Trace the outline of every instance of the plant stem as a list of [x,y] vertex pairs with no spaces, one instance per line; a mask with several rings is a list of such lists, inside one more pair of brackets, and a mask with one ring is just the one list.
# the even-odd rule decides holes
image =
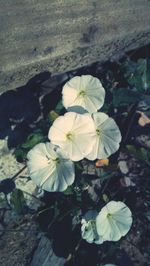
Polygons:
[[27,167],[26,165],[24,166],[23,167],[23,168],[16,173],[11,179],[13,180],[17,178],[19,174],[20,175]]
[[[136,115],[136,112],[133,113],[135,114],[133,114],[129,123],[129,126],[128,126],[126,134],[124,138],[123,143],[125,143],[128,137],[133,123]],[[137,105],[137,104],[133,106],[133,110]]]

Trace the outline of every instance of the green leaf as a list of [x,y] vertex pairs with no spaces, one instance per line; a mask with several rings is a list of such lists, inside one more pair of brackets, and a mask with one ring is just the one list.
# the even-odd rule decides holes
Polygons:
[[99,110],[102,112],[106,113],[107,114],[108,113],[111,106],[112,105],[105,102],[101,109]]
[[132,145],[128,145],[126,146],[129,152],[134,155],[135,158],[146,163],[146,164],[150,165],[150,152],[146,149],[142,147],[143,148],[136,148]]
[[125,79],[126,79],[129,84],[137,89],[138,90],[136,91],[141,90],[142,86],[142,81],[141,77],[138,72],[137,67],[138,66],[136,62],[132,61],[129,59],[125,61],[123,65],[123,70]]
[[76,191],[76,199],[78,202],[82,202],[82,195],[81,191]]
[[14,154],[17,160],[18,158],[19,162],[20,160],[23,161],[24,161],[26,157],[27,151],[22,149],[20,145],[17,145],[19,146],[15,149]]
[[144,92],[149,88],[150,88],[150,60],[148,59],[140,59],[136,62],[132,61],[129,59],[124,62],[123,67],[124,75],[127,81],[132,87],[136,88],[137,92],[145,93]]
[[82,171],[84,170],[82,164],[79,162],[75,162],[75,166],[77,170]]
[[125,106],[136,103],[136,102],[140,100],[139,99],[141,95],[140,93],[127,89],[123,88],[118,88],[120,89],[115,89],[113,92],[113,106],[116,107]]
[[109,199],[107,195],[105,194],[103,194],[102,197],[105,203],[106,201],[106,203],[109,202]]
[[102,168],[96,168],[96,173],[98,177],[99,177],[102,182],[112,177],[113,176],[113,172],[107,172]]
[[73,195],[74,194],[74,190],[72,186],[69,186],[64,192],[63,190],[63,194],[67,196],[69,195]]
[[132,145],[128,145],[126,146],[129,152],[135,154],[136,154],[136,148]]
[[35,145],[43,141],[44,140],[44,136],[42,135],[41,131],[37,131],[29,135],[25,143],[22,144],[22,148],[29,149],[33,148]]
[[149,87],[150,89],[150,60],[148,59],[139,59],[137,63],[138,63],[138,67],[137,67],[139,74],[141,77],[142,82],[142,86],[143,90],[145,90],[146,91]]
[[41,142],[44,142],[45,141],[45,137],[42,133],[41,130],[37,130],[35,131],[31,134],[29,135],[27,139],[24,143],[17,146],[14,152],[14,154],[17,160],[22,161],[24,161],[26,158],[26,156],[29,150],[31,149],[37,144]]
[[25,200],[23,193],[20,189],[15,189],[11,194],[10,201],[14,208],[14,210],[15,210],[17,214],[23,214],[24,212],[26,203]]
[[62,100],[60,100],[57,104],[55,108],[55,112],[59,114],[61,114],[64,108],[63,103],[62,105]]
[[59,114],[58,116],[58,112],[57,114],[56,112],[52,110],[51,112],[50,110],[49,116],[50,122],[53,123],[56,119],[57,117],[58,119]]
[[0,196],[0,204],[4,203],[6,200],[6,199]]

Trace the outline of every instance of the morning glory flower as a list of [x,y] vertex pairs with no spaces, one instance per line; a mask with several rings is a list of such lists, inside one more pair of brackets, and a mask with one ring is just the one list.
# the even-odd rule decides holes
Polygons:
[[128,232],[132,224],[132,215],[130,210],[123,202],[117,201],[111,201],[103,207],[100,212],[96,218],[96,225],[98,234],[103,237],[104,240],[111,241],[118,241],[121,237],[126,235]]
[[78,161],[82,159],[91,151],[93,143],[94,137],[93,139],[94,134],[95,126],[90,114],[86,113],[87,114],[78,114],[73,112],[69,112],[62,116],[58,117],[54,122],[49,131],[48,137],[53,144],[57,145],[63,149],[67,154],[69,158],[73,161]]
[[27,165],[29,172],[31,178],[36,185],[47,191],[52,192],[59,191],[63,191],[74,182],[75,176],[74,166],[73,162],[69,159],[68,158],[64,152],[62,152],[60,148],[55,146],[48,142],[46,143],[42,143],[38,144],[32,149],[28,152],[27,157],[28,160]]
[[81,221],[81,232],[82,238],[86,240],[88,243],[92,243],[101,244],[103,243],[103,239],[102,237],[98,235],[96,227],[96,223],[95,219],[98,213],[96,212],[98,211],[91,210],[87,212],[84,216]]
[[[96,78],[90,75],[83,75],[81,76],[76,76],[74,77],[65,84],[62,91],[63,99],[63,104],[66,109],[70,108],[71,107],[81,107],[88,111],[90,113],[97,112],[97,110],[101,108],[103,106],[104,102],[105,95],[105,91],[100,81]],[[76,110],[70,109],[74,112]]]
[[94,144],[92,150],[86,157],[87,159],[92,160],[99,159],[103,159],[108,157],[112,154],[116,152],[119,148],[119,144],[121,140],[121,134],[119,129],[115,121],[106,114],[101,112],[97,112],[99,113],[95,113],[92,115],[95,125],[95,139]]

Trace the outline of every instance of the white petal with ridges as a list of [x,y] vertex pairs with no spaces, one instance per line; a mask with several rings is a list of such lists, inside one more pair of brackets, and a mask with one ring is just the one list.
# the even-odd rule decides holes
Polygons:
[[[62,91],[63,99],[63,104],[66,109],[70,107],[76,106],[80,106],[82,107],[86,110],[91,113],[95,112],[99,109],[101,108],[104,103],[105,93],[105,91],[100,81],[96,78],[90,75],[83,75],[81,76],[77,76],[68,81],[64,86]],[[76,110],[71,109],[74,111]]]
[[121,140],[121,134],[119,129],[116,123],[113,119],[108,117],[109,116],[104,113],[98,112],[99,113],[95,113],[92,115],[95,125],[95,139],[94,143],[93,148],[86,158],[90,160],[101,159],[109,157],[111,155],[116,152],[119,148],[119,144]]
[[57,145],[63,149],[67,154],[70,159],[74,161],[78,161],[84,158],[92,149],[94,140],[94,136],[95,126],[90,114],[87,113],[83,114],[78,114],[73,112],[69,112],[65,114],[66,115],[60,117],[55,120],[49,131],[48,137],[53,144]]
[[117,241],[123,236],[125,236],[128,232],[132,224],[132,215],[130,209],[122,202],[111,201],[102,208],[100,212],[96,218],[96,226],[98,234],[102,236],[104,240],[111,241]]
[[41,143],[36,145],[33,149],[28,152],[27,157],[28,161],[27,164],[30,176],[34,183],[43,188],[44,190],[52,192],[57,191],[63,191],[74,182],[75,175],[73,162],[66,156],[65,152],[61,151],[59,147],[57,147],[50,143]]

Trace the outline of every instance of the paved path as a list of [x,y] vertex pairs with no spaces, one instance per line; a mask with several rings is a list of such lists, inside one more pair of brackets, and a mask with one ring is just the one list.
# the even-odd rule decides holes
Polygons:
[[63,72],[69,70],[98,61],[105,61],[112,56],[148,43],[150,38],[150,1],[146,0],[75,0],[0,0],[0,88],[0,92],[23,85],[32,77],[38,73],[45,71],[49,71],[53,73]]

